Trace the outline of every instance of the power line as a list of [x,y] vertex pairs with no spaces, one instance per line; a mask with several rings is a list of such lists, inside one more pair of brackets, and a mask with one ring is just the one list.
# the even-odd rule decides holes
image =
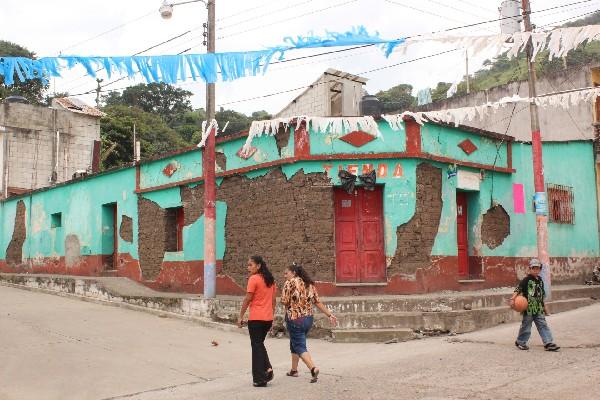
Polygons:
[[76,43],[65,48],[59,51],[59,54],[61,54],[66,50],[76,47],[82,44],[96,39],[107,34],[115,31],[149,16],[157,11],[154,8],[153,10],[139,17],[116,26],[106,31],[100,33],[94,36]]
[[[497,19],[479,22],[427,33],[405,37],[409,39],[434,34],[449,32],[462,29],[489,23],[494,23],[502,20],[517,17],[515,16],[510,16],[506,17],[502,17]],[[375,46],[377,44],[366,44],[347,48],[324,52],[312,55],[303,56],[291,59],[277,61],[270,63],[271,65],[281,63],[294,61],[302,59],[317,57],[329,54],[354,50],[367,47]],[[579,4],[588,3],[594,0],[582,0],[575,2],[549,8],[530,12],[533,13],[539,13],[571,6]],[[335,7],[354,2],[359,0],[351,0],[344,3],[339,4],[323,9],[314,11],[310,13],[318,12]],[[118,81],[125,79],[127,77],[123,77],[108,83],[103,86],[104,87],[108,86]],[[96,90],[94,89],[87,92],[73,95],[74,96],[88,94]],[[182,52],[186,52],[194,48],[192,47]],[[393,3],[391,0],[384,0]]]
[[343,6],[359,1],[357,0],[349,0],[342,3],[335,4],[318,10],[316,10],[277,21],[270,24],[263,25],[236,32],[226,35],[218,37],[217,39],[222,39],[237,36],[249,32],[261,29],[279,24],[293,20],[297,20],[298,18],[306,16],[311,15],[324,11]]
[[[139,55],[145,52],[153,49],[167,43],[186,35],[190,33],[193,30],[189,30],[185,32],[184,32],[159,43],[153,45],[147,48],[132,55],[133,56]],[[66,90],[69,91],[87,84],[87,82],[85,82],[85,83],[74,86]],[[74,80],[72,82],[88,77],[87,73]],[[94,72],[98,72],[105,68],[100,68]],[[103,86],[107,86],[109,84],[107,84]]]
[[596,10],[565,19],[542,25],[541,27],[545,27],[554,26],[558,24],[562,24],[562,23],[570,21],[579,19],[584,17],[590,15],[597,13],[600,9],[596,9]]
[[[263,19],[267,17],[281,12],[285,12],[289,11],[289,10],[314,1],[315,0],[305,0],[305,1],[277,9],[269,12],[265,14],[261,14],[257,19]],[[253,18],[251,18],[228,25],[218,27],[217,30],[218,31],[232,27],[238,26],[247,22],[252,22],[257,20]]]
[[437,5],[450,9],[466,14],[479,18],[482,16],[473,13],[464,9],[462,9],[449,5],[448,5],[436,0],[425,0]]
[[458,0],[458,1],[471,7],[475,7],[490,13],[492,13],[496,14],[496,12],[492,11],[493,10],[481,6],[475,3],[472,3],[468,1],[464,0]]
[[[243,102],[269,97],[281,94],[287,93],[298,90],[312,87],[328,83],[331,81],[327,81],[325,82],[317,83],[313,84],[285,90],[277,92],[245,99],[223,103],[220,104],[220,106]],[[417,58],[405,61],[387,66],[367,71],[357,73],[356,75],[362,75],[380,70],[414,62],[419,61],[452,52],[459,50],[457,49],[453,49]]]

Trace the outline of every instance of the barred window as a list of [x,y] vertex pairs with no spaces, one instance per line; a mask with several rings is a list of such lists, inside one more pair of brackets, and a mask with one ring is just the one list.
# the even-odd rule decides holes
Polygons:
[[550,222],[566,224],[574,224],[575,220],[574,199],[573,191],[572,187],[562,185],[548,184],[547,186],[549,217]]

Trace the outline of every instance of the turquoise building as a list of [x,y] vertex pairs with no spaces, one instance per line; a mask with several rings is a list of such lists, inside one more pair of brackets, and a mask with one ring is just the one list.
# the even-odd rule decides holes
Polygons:
[[[254,139],[244,153],[248,132],[217,138],[217,294],[244,294],[247,257],[261,253],[278,278],[291,262],[302,263],[318,281],[320,293],[327,295],[420,293],[444,290],[467,290],[513,285],[524,272],[529,259],[537,255],[531,145],[496,133],[459,126],[405,119],[398,128],[381,119],[369,133],[344,123],[329,125],[300,123]],[[6,199],[0,203],[0,270],[7,272],[125,276],[159,290],[201,293],[203,288],[203,182],[201,149],[189,148],[132,166],[108,171]],[[549,204],[549,248],[553,283],[582,282],[599,259],[598,209],[593,145],[592,141],[544,142],[543,157]]]

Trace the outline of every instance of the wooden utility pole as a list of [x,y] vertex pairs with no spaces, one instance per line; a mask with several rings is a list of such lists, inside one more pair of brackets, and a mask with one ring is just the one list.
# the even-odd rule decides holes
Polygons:
[[[211,128],[203,150],[202,164],[205,190],[204,195],[204,289],[203,293],[205,298],[214,298],[216,295],[216,197],[215,154],[215,140],[216,130]],[[207,6],[208,12],[208,40],[207,53],[215,53],[215,0],[208,0]],[[207,125],[211,127],[211,123],[215,117],[215,83],[208,83],[206,91],[206,103]]]
[[[542,153],[542,144],[540,128],[538,108],[534,100],[530,101],[530,112],[532,139],[532,153],[535,195],[534,199],[536,218],[537,245],[538,257],[543,266],[542,272],[546,285],[546,290],[549,298],[551,291],[551,277],[548,250],[548,218],[547,214],[548,210],[548,205],[544,179],[544,175]],[[533,57],[533,48],[531,38],[527,46],[527,50],[529,97],[535,100],[536,96],[536,80],[535,61]],[[532,32],[532,26],[530,18],[531,10],[529,0],[522,0],[522,12],[524,21],[525,32]]]
[[102,89],[101,84],[103,81],[103,79],[97,78],[96,81],[97,81],[96,96],[96,107],[99,108],[100,106],[100,99],[101,87]]

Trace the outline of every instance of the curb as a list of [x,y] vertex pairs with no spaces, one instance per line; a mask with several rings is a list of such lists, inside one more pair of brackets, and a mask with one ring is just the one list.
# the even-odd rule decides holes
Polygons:
[[10,287],[28,291],[54,295],[61,297],[75,299],[86,302],[107,306],[117,307],[134,311],[139,311],[155,315],[161,317],[167,317],[190,321],[201,326],[227,332],[233,332],[243,334],[247,334],[247,328],[241,328],[228,324],[216,322],[211,320],[172,312],[159,310],[123,302],[116,302],[103,300],[79,295],[40,288],[35,288],[23,285],[8,283],[0,279],[0,286]]

